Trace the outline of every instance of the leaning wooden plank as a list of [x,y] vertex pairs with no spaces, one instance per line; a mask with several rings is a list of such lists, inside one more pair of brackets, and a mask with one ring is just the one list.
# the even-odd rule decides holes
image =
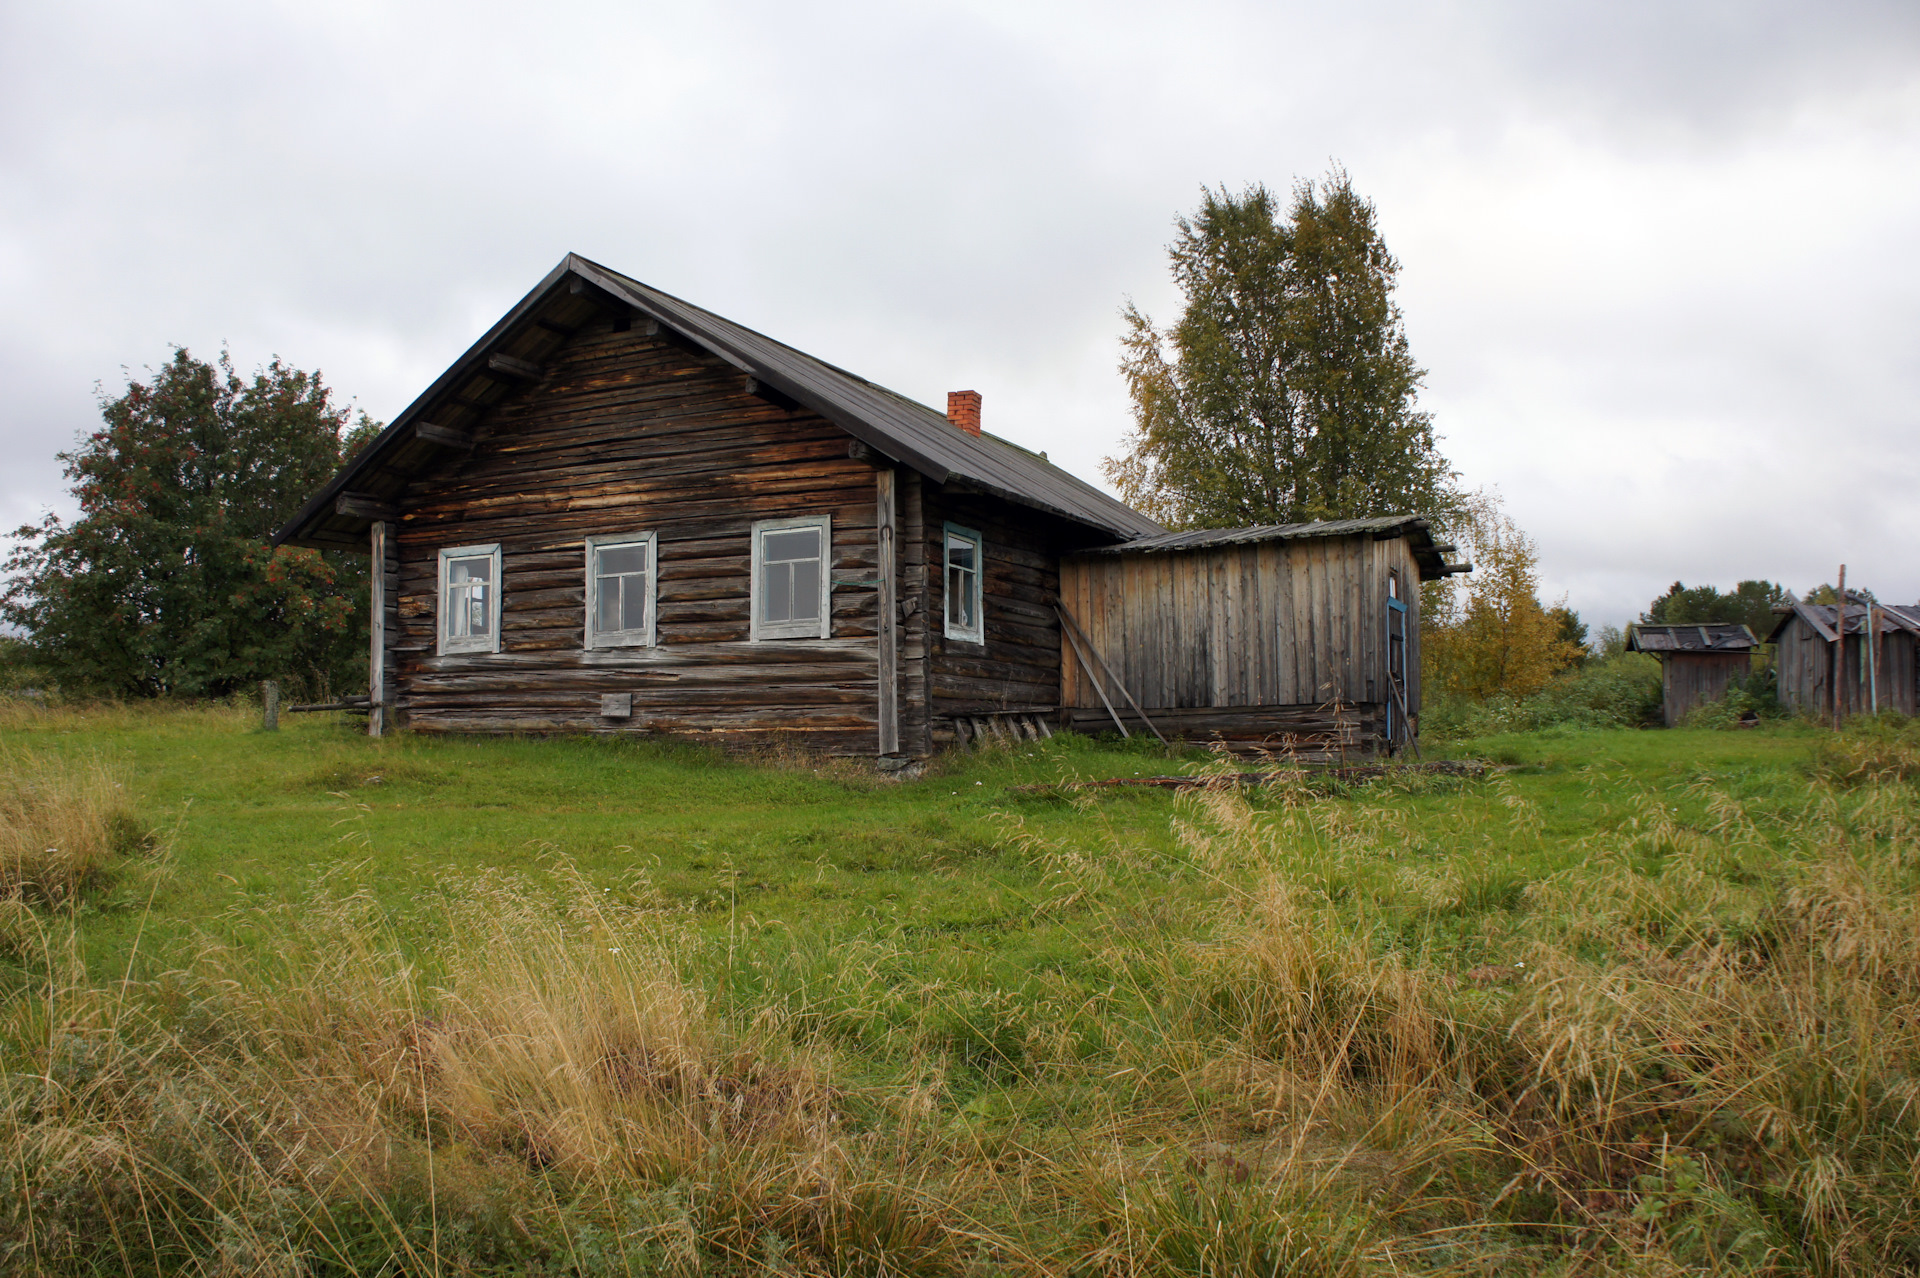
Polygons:
[[1068,634],[1073,646],[1075,656],[1086,675],[1087,681],[1092,685],[1107,713],[1123,738],[1130,738],[1131,735],[1115,711],[1102,683],[1094,671],[1082,647],[1077,627],[1073,627],[1065,621],[1066,614],[1062,609],[1063,630]]
[[[1167,739],[1140,707],[1124,684],[1116,680],[1120,692],[1135,713],[1163,744],[1167,744]],[[1056,605],[1061,617],[1063,625],[1078,633],[1080,628],[1071,616],[1062,606]],[[1090,649],[1091,660],[1099,665],[1102,671],[1111,679],[1111,673],[1107,668],[1098,651]],[[1102,691],[1102,700],[1107,699]],[[1126,735],[1124,727],[1122,736]],[[1084,640],[1084,635],[1079,636]]]

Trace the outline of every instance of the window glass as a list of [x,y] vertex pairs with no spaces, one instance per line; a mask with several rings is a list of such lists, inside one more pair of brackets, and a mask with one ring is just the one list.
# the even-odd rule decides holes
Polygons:
[[761,621],[771,623],[818,620],[820,616],[821,555],[821,531],[818,527],[764,532],[761,539],[762,599]]
[[981,544],[979,536],[969,530],[949,527],[946,536],[946,575],[945,592],[946,632],[949,637],[978,641],[984,638],[981,613]]
[[452,558],[448,563],[447,636],[451,639],[483,638],[489,635],[491,627],[491,607],[492,561],[490,556]]
[[594,547],[595,629],[598,634],[645,634],[648,628],[651,587],[648,543],[641,542]]

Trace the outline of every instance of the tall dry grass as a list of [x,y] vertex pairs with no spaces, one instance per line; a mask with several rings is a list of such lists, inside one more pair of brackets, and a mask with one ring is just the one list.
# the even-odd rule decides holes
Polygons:
[[49,1272],[361,1273],[486,1271],[578,1273],[833,1272],[946,1273],[955,1269],[958,1235],[934,1202],[915,1192],[913,1167],[875,1169],[845,1129],[842,1099],[821,1062],[782,1046],[777,1036],[722,1026],[683,972],[685,936],[645,909],[614,905],[606,892],[570,875],[563,897],[502,877],[460,884],[436,919],[441,941],[430,958],[411,956],[364,893],[330,894],[256,918],[283,939],[273,964],[218,946],[148,990],[105,991],[68,966],[37,999],[16,1001],[4,1033],[9,1062],[0,1140],[10,1151],[0,1263]]
[[70,902],[100,878],[114,855],[131,850],[142,839],[119,771],[97,758],[69,759],[55,754],[12,750],[0,752],[0,899],[50,903]]
[[[1393,856],[1402,818],[1381,800],[1330,802],[1296,786],[1263,811],[1227,788],[1190,797],[1181,838],[1195,859],[1235,883],[1213,937],[1165,973],[1169,1007],[1184,1009],[1154,1053],[1179,1065],[1184,1086],[1218,1097],[1215,1123],[1234,1113],[1241,1137],[1218,1157],[1281,1196],[1268,1225],[1304,1211],[1339,1224],[1347,1249],[1301,1268],[1245,1260],[1264,1272],[1349,1272],[1352,1265],[1405,1266],[1469,1264],[1645,1265],[1672,1272],[1855,1275],[1920,1272],[1920,801],[1900,778],[1920,772],[1912,747],[1871,740],[1824,773],[1797,812],[1757,817],[1710,779],[1686,793],[1707,815],[1683,821],[1672,793],[1636,793],[1614,827],[1589,837],[1583,862],[1530,885],[1503,938],[1510,963],[1465,971],[1400,945],[1354,885]],[[1406,872],[1402,890],[1457,906],[1468,885]],[[1189,1234],[1229,1238],[1218,1193],[1187,1212]],[[1505,836],[1537,835],[1539,815],[1508,795]],[[1142,1202],[1168,1203],[1165,1177],[1147,1177]],[[1530,1235],[1544,1248],[1532,1261],[1511,1250]],[[1272,1251],[1242,1239],[1242,1259]]]

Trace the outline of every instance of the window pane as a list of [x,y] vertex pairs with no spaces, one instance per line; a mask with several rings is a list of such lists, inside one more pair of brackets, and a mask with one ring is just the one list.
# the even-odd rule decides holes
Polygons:
[[598,572],[603,575],[611,575],[646,571],[647,550],[644,545],[599,548],[599,559]]
[[469,582],[488,582],[491,578],[492,563],[490,557],[452,559],[449,563],[449,579],[450,583]]
[[622,578],[621,610],[621,629],[629,631],[645,631],[647,622],[646,614],[647,604],[647,576],[643,573],[633,573]]
[[621,581],[620,577],[602,576],[596,580],[596,631],[609,632],[620,629],[621,597]]
[[820,555],[820,533],[818,529],[799,529],[766,533],[763,538],[763,548],[764,560],[768,562],[809,559],[818,559]]
[[490,623],[487,586],[480,582],[466,588],[467,600],[468,634],[472,636],[486,636],[490,631]]
[[762,620],[770,623],[790,620],[792,603],[792,576],[790,564],[768,564],[763,573],[764,596]]
[[818,620],[819,614],[820,563],[815,559],[798,561],[789,565],[792,576],[792,598],[790,620]]
[[948,558],[950,565],[960,568],[973,569],[976,565],[976,548],[971,542],[956,538],[951,538],[948,543]]

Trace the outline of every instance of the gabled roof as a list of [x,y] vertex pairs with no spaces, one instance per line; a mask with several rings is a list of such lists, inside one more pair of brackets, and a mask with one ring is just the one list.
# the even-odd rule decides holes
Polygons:
[[276,543],[362,548],[368,524],[403,490],[408,479],[459,446],[463,430],[505,399],[515,380],[538,375],[539,368],[583,321],[610,308],[658,325],[735,367],[763,387],[832,421],[882,457],[908,465],[937,483],[961,485],[1068,520],[1106,537],[1129,538],[1161,531],[1161,525],[1024,448],[988,434],[974,436],[955,427],[944,414],[740,325],[571,253],[349,463],[275,537]]
[[[1806,603],[1789,594],[1787,606],[1780,610],[1779,618],[1767,637],[1767,642],[1778,642],[1783,631],[1797,618],[1805,621],[1819,637],[1829,642],[1835,641],[1836,606]],[[1876,603],[1872,605],[1876,633],[1882,635],[1901,632],[1920,633],[1920,605],[1890,605]],[[1865,634],[1869,605],[1857,599],[1848,603],[1845,619],[1846,634],[1851,635]]]
[[1707,623],[1703,624],[1636,624],[1630,628],[1626,647],[1630,650],[1652,653],[1742,653],[1758,646],[1758,641],[1746,625],[1735,623]]
[[1196,550],[1227,545],[1372,535],[1375,539],[1408,538],[1422,581],[1471,571],[1471,564],[1446,564],[1442,556],[1455,550],[1455,546],[1435,544],[1428,519],[1407,514],[1377,517],[1276,525],[1259,525],[1228,529],[1202,529],[1155,534],[1081,552],[1090,555],[1146,554]]

